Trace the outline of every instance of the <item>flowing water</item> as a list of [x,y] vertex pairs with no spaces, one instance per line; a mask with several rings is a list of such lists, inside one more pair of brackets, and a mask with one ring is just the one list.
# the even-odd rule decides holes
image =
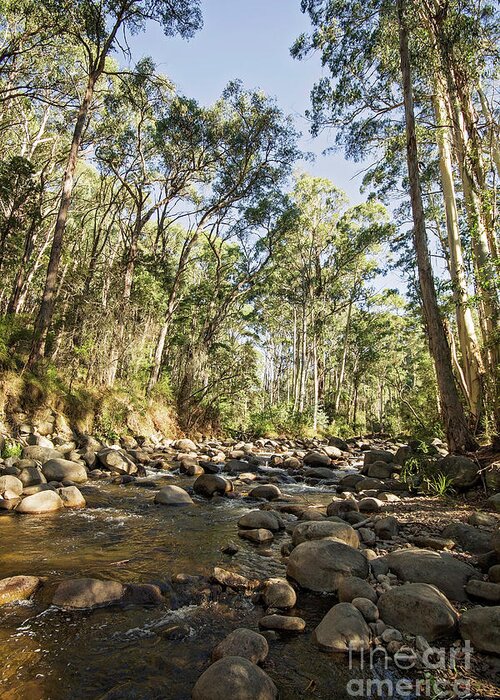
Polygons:
[[[278,535],[268,551],[237,538],[237,519],[252,506],[241,500],[198,501],[194,507],[176,508],[154,505],[154,491],[137,486],[95,482],[82,488],[88,504],[86,509],[58,512],[42,516],[22,516],[10,513],[0,516],[0,578],[21,574],[43,576],[45,584],[34,601],[0,607],[0,700],[87,700],[101,698],[120,700],[187,699],[197,678],[207,666],[212,648],[232,629],[245,626],[258,630],[258,620],[263,614],[263,607],[253,605],[249,597],[206,591],[197,595],[171,583],[172,574],[183,573],[208,576],[215,564],[255,579],[284,574],[285,568],[279,551],[286,537]],[[282,700],[311,698],[327,700],[349,698],[346,687],[349,678],[363,676],[359,669],[349,670],[347,659],[319,652],[310,642],[310,632],[335,601],[331,596],[300,594],[296,613],[309,623],[305,635],[278,637],[270,643],[270,654],[264,666],[280,690]],[[132,583],[156,583],[165,594],[165,605],[154,607],[105,608],[87,612],[66,612],[49,605],[54,588],[61,580],[74,577],[106,578]],[[299,502],[313,503],[328,502],[335,487],[310,487],[294,484],[279,487]],[[241,548],[234,558],[222,553],[220,548],[231,539]],[[179,480],[165,474],[158,483],[190,484],[186,478]]]

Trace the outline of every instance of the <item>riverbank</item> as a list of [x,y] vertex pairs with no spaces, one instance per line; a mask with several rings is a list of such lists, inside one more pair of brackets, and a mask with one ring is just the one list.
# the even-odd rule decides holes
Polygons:
[[[1,459],[0,476],[10,488],[22,485],[22,492],[0,502],[10,510],[0,510],[0,577],[29,576],[35,580],[11,582],[10,600],[0,607],[0,649],[5,660],[0,697],[60,700],[71,698],[185,698],[230,693],[239,698],[234,685],[243,673],[253,675],[239,658],[250,655],[250,664],[263,670],[244,688],[248,698],[261,687],[262,697],[301,698],[349,698],[368,682],[389,678],[394,684],[406,677],[414,684],[406,697],[416,697],[415,683],[430,674],[450,684],[461,677],[482,697],[495,697],[500,615],[497,500],[484,492],[483,483],[493,484],[498,471],[464,458],[446,458],[438,441],[428,450],[455,489],[453,496],[432,496],[414,474],[409,482],[412,447],[384,440],[321,441],[259,440],[255,442],[168,440],[156,443],[131,437],[116,445],[105,445],[88,436],[51,432],[47,437],[33,432],[21,437],[22,453]],[[50,493],[64,501],[56,510],[46,514],[22,513],[27,498]],[[433,668],[430,647],[456,651],[457,670]],[[65,505],[62,490],[78,490],[86,504]],[[398,668],[398,658],[410,649],[416,657],[409,671]],[[380,650],[374,664],[360,669],[361,655]],[[462,646],[470,638],[475,649],[469,664]],[[251,631],[232,636],[220,647],[226,636],[241,628]],[[224,651],[231,658],[212,663]]]

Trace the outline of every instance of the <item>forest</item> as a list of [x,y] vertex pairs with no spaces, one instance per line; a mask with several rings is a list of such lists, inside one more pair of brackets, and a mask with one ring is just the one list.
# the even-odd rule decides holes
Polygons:
[[[179,92],[148,57],[131,63],[121,33],[142,31],[146,22],[158,22],[166,35],[192,36],[203,24],[197,2],[2,2],[0,228],[0,360],[4,371],[43,373],[69,387],[117,387],[137,397],[163,396],[175,407],[184,430],[241,430],[264,435],[332,430],[342,435],[381,431],[434,437],[442,430],[458,451],[498,429],[498,171],[500,160],[496,92],[498,16],[492,3],[432,1],[395,6],[384,2],[302,2],[313,28],[290,49],[297,60],[319,51],[326,73],[312,88],[309,118],[313,134],[334,127],[337,143],[351,159],[368,163],[363,180],[366,202],[353,207],[332,180],[310,176],[298,162],[297,128],[271,97],[233,80],[214,104],[206,106]],[[375,281],[391,267],[403,273],[407,288],[376,291]]]
[[495,0],[33,0],[0,0],[0,700],[348,700],[352,697],[441,700],[500,697],[500,313],[499,241],[500,192],[499,3]]

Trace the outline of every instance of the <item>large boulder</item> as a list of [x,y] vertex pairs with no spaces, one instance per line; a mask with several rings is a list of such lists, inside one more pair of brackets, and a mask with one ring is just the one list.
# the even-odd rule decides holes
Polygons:
[[173,485],[167,485],[161,489],[155,496],[155,503],[163,505],[176,506],[182,506],[193,505],[193,501],[187,492],[180,487]]
[[490,492],[496,492],[500,491],[500,461],[497,461],[489,466],[483,473],[484,479],[487,487]]
[[467,489],[473,487],[477,482],[479,478],[479,468],[478,464],[466,456],[458,455],[448,455],[438,460],[436,467],[436,472],[441,473],[448,477],[451,481],[451,485],[458,489]]
[[210,498],[215,495],[224,495],[232,490],[233,487],[230,481],[221,476],[214,474],[203,474],[197,478],[193,485],[194,492],[199,495]]
[[23,459],[31,459],[43,464],[51,459],[56,459],[64,457],[63,453],[53,448],[36,445],[30,445],[23,448],[22,455]]
[[391,452],[384,450],[368,450],[364,452],[363,474],[365,473],[370,465],[376,462],[394,463],[394,456]]
[[333,538],[344,542],[352,547],[357,548],[359,545],[359,538],[355,530],[349,524],[327,521],[306,521],[298,524],[294,529],[292,535],[292,542],[294,546],[298,545],[305,541]]
[[55,491],[49,490],[45,490],[26,497],[22,500],[16,508],[16,512],[24,514],[42,514],[56,511],[64,508],[64,503],[60,496]]
[[390,478],[395,470],[395,466],[393,463],[378,461],[368,466],[366,472],[368,477],[372,478],[381,479],[385,479]]
[[200,677],[193,688],[192,695],[192,700],[219,700],[223,698],[230,698],[230,700],[275,700],[278,696],[278,690],[267,674],[249,660],[240,656],[224,656],[209,667]]
[[312,641],[322,650],[330,652],[356,652],[368,648],[370,644],[370,630],[361,612],[351,603],[338,603],[328,612],[313,632]]
[[500,655],[500,606],[495,606],[491,607],[478,607],[467,610],[463,613],[460,622],[460,631],[461,635],[464,640],[469,640],[475,650],[489,654],[493,654]]
[[500,528],[494,531],[490,536],[490,549],[496,552],[497,556],[500,557]]
[[394,587],[380,596],[378,603],[379,614],[385,624],[389,625],[405,633],[422,636],[430,642],[455,630],[458,620],[457,613],[448,600],[435,586],[423,583],[408,583],[399,587]]
[[75,462],[59,458],[51,459],[44,463],[42,467],[42,471],[45,477],[49,481],[57,481],[61,482],[67,480],[77,483],[84,483],[88,480],[87,472],[84,466]]
[[41,583],[39,577],[19,575],[0,580],[0,606],[5,604],[27,599],[37,590]]
[[295,581],[304,588],[318,592],[331,592],[336,593],[343,579],[349,576],[357,576],[364,579],[368,577],[369,569],[367,559],[357,550],[343,542],[331,540],[316,540],[304,542],[293,549],[288,560],[287,571],[287,576]]
[[445,594],[449,599],[457,601],[467,601],[467,595],[464,588],[470,578],[478,576],[478,572],[470,565],[455,558],[450,554],[427,550],[409,548],[394,551],[382,558],[389,568],[401,580],[407,582],[429,583],[435,586]]
[[337,477],[334,471],[326,467],[312,467],[305,469],[304,474],[307,478],[311,479],[326,480],[335,481]]
[[89,578],[81,578],[62,582],[57,588],[52,601],[53,605],[66,609],[92,609],[98,607],[120,604],[125,592],[125,586],[119,582],[114,581]]
[[112,472],[116,472],[120,474],[127,474],[132,475],[138,472],[137,466],[127,454],[122,450],[111,447],[99,450],[96,456],[98,461],[102,467]]
[[283,528],[283,524],[278,515],[272,512],[260,510],[252,510],[241,517],[238,521],[238,526],[242,528],[253,529],[266,529],[272,532],[276,532]]
[[252,630],[244,628],[238,628],[226,636],[214,649],[212,653],[212,660],[215,661],[227,656],[237,656],[245,658],[254,664],[262,663],[267,657],[269,652],[268,642],[264,636]]

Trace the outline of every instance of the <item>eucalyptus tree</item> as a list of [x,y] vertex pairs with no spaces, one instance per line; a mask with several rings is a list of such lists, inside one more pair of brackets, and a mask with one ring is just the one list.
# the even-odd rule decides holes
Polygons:
[[58,20],[57,33],[70,38],[82,51],[85,59],[81,93],[63,179],[60,202],[54,230],[43,295],[35,325],[33,343],[28,364],[31,368],[43,357],[46,338],[53,315],[64,236],[74,185],[74,177],[79,153],[86,125],[90,115],[95,89],[106,68],[106,62],[111,53],[119,47],[119,34],[123,31],[137,32],[143,29],[147,21],[154,21],[161,25],[166,35],[179,34],[184,37],[190,37],[202,23],[198,0],[155,0],[148,2],[137,0],[122,0],[103,2],[91,0],[48,0],[38,5],[49,16],[56,15]]
[[440,394],[442,414],[450,450],[464,450],[476,445],[469,429],[453,373],[451,355],[437,299],[428,246],[420,178],[412,76],[412,61],[409,44],[408,13],[414,10],[413,3],[398,1],[397,6],[384,0],[372,0],[362,3],[357,0],[302,0],[302,10],[308,13],[315,28],[311,36],[301,36],[293,48],[293,54],[300,58],[315,50],[319,50],[330,75],[321,79],[312,91],[313,117],[313,130],[317,131],[327,125],[338,127],[337,141],[346,146],[348,155],[357,158],[376,146],[386,132],[394,135],[394,123],[404,124],[409,185],[413,215],[413,235],[422,304],[431,353],[433,357]]
[[[259,91],[245,91],[237,81],[229,84],[220,100],[211,108],[203,109],[191,101],[181,102],[175,120],[184,123],[188,136],[200,142],[193,161],[201,165],[190,182],[190,190],[184,194],[184,207],[172,215],[172,221],[183,221],[187,234],[179,255],[173,279],[169,285],[167,309],[161,331],[158,336],[148,389],[149,393],[159,380],[167,336],[183,289],[186,270],[193,250],[201,235],[211,231],[224,230],[236,217],[244,218],[246,209],[256,207],[258,203],[282,187],[299,152],[296,143],[296,133],[289,118],[284,116],[272,100]],[[177,147],[176,139],[165,142],[168,149],[164,157],[168,161]],[[164,128],[168,134],[172,116],[159,125],[159,135]],[[185,138],[186,134],[179,129],[180,137]]]

